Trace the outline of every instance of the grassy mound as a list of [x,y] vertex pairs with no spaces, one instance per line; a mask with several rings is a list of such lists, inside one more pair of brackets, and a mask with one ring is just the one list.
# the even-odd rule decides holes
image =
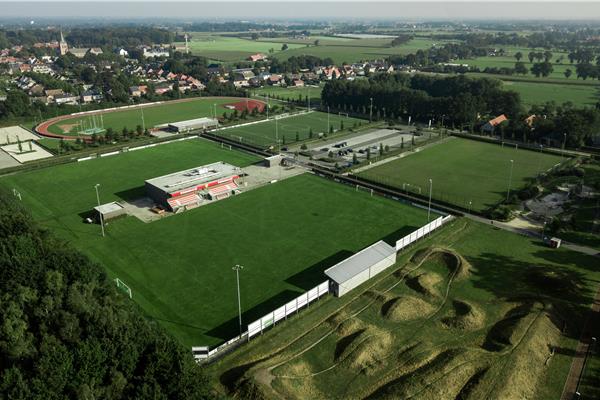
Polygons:
[[434,311],[434,306],[424,300],[411,296],[400,296],[391,299],[382,305],[381,312],[383,317],[389,320],[398,322],[411,320],[424,317]]
[[493,386],[498,388],[496,392],[492,394],[491,398],[516,399],[526,399],[533,398],[551,361],[551,351],[559,344],[560,336],[560,331],[551,320],[548,314],[544,313],[538,318],[533,323],[511,355],[510,368],[504,369],[503,382]]
[[434,298],[439,297],[440,293],[437,287],[438,285],[443,279],[439,274],[431,272],[425,272],[407,280],[406,282],[407,286],[424,296]]
[[443,318],[442,321],[445,327],[463,330],[475,330],[484,326],[485,322],[485,314],[480,308],[468,302],[459,300],[454,300],[452,304],[453,308],[452,315]]
[[382,304],[388,301],[394,297],[389,293],[384,293],[380,291],[376,290],[368,290],[362,294],[362,296],[368,299],[376,302]]
[[483,344],[483,348],[489,351],[500,351],[509,346],[515,345],[527,329],[531,322],[536,316],[543,306],[539,303],[529,302],[517,306],[509,310],[504,317],[490,328]]
[[366,329],[351,335],[350,341],[339,354],[337,359],[342,361],[347,368],[354,370],[358,370],[367,375],[375,371],[382,363],[385,357],[388,357],[392,345],[393,337],[389,332],[374,326],[370,326]]
[[277,391],[285,393],[285,399],[317,399],[326,398],[326,396],[318,389],[314,383],[309,366],[306,361],[301,360],[289,365],[285,370],[283,377],[277,378]]

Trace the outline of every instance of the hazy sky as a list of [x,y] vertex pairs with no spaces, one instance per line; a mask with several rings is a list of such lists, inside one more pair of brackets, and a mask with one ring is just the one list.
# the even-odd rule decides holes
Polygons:
[[0,0],[0,18],[13,17],[31,18],[50,17],[75,17],[158,18],[180,18],[187,20],[214,18],[236,19],[319,18],[327,19],[348,18],[368,19],[379,18],[406,20],[450,19],[455,20],[482,19],[553,19],[558,20],[571,19],[600,20],[600,1],[545,1],[434,1],[361,1],[333,0],[316,2],[279,0],[258,2],[245,0],[229,1],[186,1],[182,2],[164,1],[89,1],[85,0],[61,2],[47,0],[43,1],[10,1]]

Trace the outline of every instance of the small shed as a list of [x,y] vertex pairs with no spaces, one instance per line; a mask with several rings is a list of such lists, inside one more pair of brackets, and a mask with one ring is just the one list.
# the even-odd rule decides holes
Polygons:
[[283,155],[279,154],[275,154],[277,155],[270,156],[265,158],[264,161],[266,167],[274,167],[280,165],[283,159]]
[[395,264],[396,260],[396,249],[383,241],[379,241],[326,270],[325,273],[330,279],[330,288],[336,297],[340,297],[352,290],[389,267]]
[[117,217],[126,214],[126,210],[122,205],[117,202],[108,203],[98,206],[94,207],[94,209],[103,220],[106,221]]

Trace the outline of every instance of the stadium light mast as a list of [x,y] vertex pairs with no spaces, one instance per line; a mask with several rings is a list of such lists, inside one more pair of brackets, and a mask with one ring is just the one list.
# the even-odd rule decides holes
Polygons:
[[373,99],[371,96],[370,101],[370,122],[372,122],[372,113],[373,103]]
[[432,191],[432,180],[430,177],[429,182],[429,195],[428,212],[428,223],[430,220],[431,207]]
[[328,125],[327,132],[328,134],[331,128],[330,121],[330,115],[329,106],[327,106],[327,119]]
[[239,326],[239,335],[241,338],[242,332],[242,320],[241,307],[240,292],[239,275],[239,271],[244,268],[242,265],[236,264],[236,266],[232,268],[236,273],[237,294],[238,304]]
[[[94,185],[94,186],[96,193],[98,207],[100,207],[99,190],[100,184],[99,184]],[[99,210],[100,220],[101,224],[102,236],[105,237],[105,234],[104,225],[102,213]]]
[[213,118],[217,119],[216,103],[213,104],[214,111],[214,115],[215,117]]
[[508,204],[509,199],[510,191],[512,180],[513,168],[514,164],[514,160],[511,159],[510,162],[510,166],[509,181],[507,191],[507,198],[506,200]]
[[267,98],[266,111],[267,121],[269,118],[269,95],[268,92],[266,96]]
[[143,107],[140,103],[141,118],[142,122],[142,128],[144,132],[145,130],[145,121],[144,116]]
[[562,151],[562,160],[560,161],[564,161],[566,145],[567,132],[563,133],[564,138],[563,142]]

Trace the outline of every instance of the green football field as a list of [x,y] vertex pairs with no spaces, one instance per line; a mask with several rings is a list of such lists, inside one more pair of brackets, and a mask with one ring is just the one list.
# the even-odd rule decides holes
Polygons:
[[[296,142],[296,134],[300,141],[310,137],[311,128],[313,132],[313,137],[317,138],[320,133],[328,133],[328,115],[324,112],[313,111],[309,113],[300,115],[281,118],[276,121],[275,119],[250,125],[221,130],[216,133],[220,136],[230,138],[243,143],[249,143],[258,146],[265,147],[277,144],[278,139],[282,145]],[[368,123],[368,121],[364,120],[331,113],[329,116],[329,124],[336,131],[342,128],[342,124],[344,129],[354,128]]]
[[544,171],[561,162],[560,156],[492,144],[471,140],[454,138],[448,142],[431,147],[420,152],[367,170],[358,174],[362,177],[387,184],[411,192],[427,196],[429,192],[429,179],[432,179],[432,198],[477,211],[485,210],[506,198],[510,175],[511,165],[513,159],[513,168],[511,190],[515,191],[524,186],[529,178],[535,177],[539,172]]
[[307,174],[288,179],[223,201],[150,223],[144,223],[134,217],[122,218],[108,222],[106,238],[101,237],[99,225],[84,224],[83,219],[96,203],[94,184],[100,183],[101,202],[136,198],[144,194],[143,183],[147,178],[220,160],[243,166],[256,161],[255,157],[228,150],[201,139],[197,139],[85,162],[64,165],[0,178],[0,185],[10,190],[16,188],[21,194],[23,203],[44,226],[70,242],[104,267],[111,278],[118,277],[132,289],[133,297],[149,317],[159,322],[186,345],[214,345],[238,333],[235,277],[232,267],[238,263],[244,266],[241,276],[241,297],[244,325],[252,321],[324,280],[323,270],[364,247],[380,239],[396,240],[427,222],[426,211],[382,198]]
[[[224,104],[233,103],[244,99],[228,98],[212,98],[198,98],[190,101],[176,102],[166,102],[152,106],[147,106],[143,108],[143,116],[146,128],[150,128],[162,124],[204,117],[214,117],[214,104],[216,104],[217,116],[221,116],[225,112],[230,112],[229,108],[224,108]],[[125,126],[129,129],[135,129],[137,125],[142,125],[142,110],[138,107],[136,108],[104,113],[102,117],[105,129],[111,127],[116,131],[120,132]],[[59,121],[49,126],[48,130],[52,133],[59,134],[71,134],[76,135],[82,121],[87,127],[92,123],[89,116],[85,117],[81,116]]]

